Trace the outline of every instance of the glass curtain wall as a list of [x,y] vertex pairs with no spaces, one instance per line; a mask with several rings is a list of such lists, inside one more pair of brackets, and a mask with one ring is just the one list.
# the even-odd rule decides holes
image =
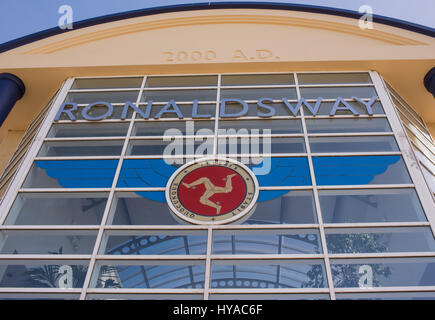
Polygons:
[[[41,129],[42,139],[35,139],[28,166],[22,166],[1,206],[0,235],[0,298],[114,299],[433,299],[435,295],[435,241],[429,217],[435,212],[433,203],[422,202],[412,171],[407,165],[391,125],[397,118],[379,97],[382,89],[369,72],[339,73],[220,74],[181,76],[142,76],[70,79]],[[242,221],[228,225],[193,225],[182,223],[171,214],[165,199],[165,187],[169,178],[182,164],[206,156],[230,157],[244,163],[256,174],[260,190],[256,211]],[[433,141],[427,134],[421,143]]]

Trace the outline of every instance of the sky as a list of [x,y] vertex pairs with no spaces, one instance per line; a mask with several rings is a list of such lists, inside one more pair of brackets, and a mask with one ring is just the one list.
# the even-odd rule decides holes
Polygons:
[[[245,2],[238,0],[215,0],[211,1],[205,0],[0,0],[0,44],[34,33],[58,26],[62,13],[59,13],[59,8],[65,4],[72,8],[73,23],[79,21],[106,15],[140,9],[189,3]],[[435,0],[287,0],[260,0],[259,2],[289,3],[314,5],[351,10],[357,12],[362,5],[368,5],[372,7],[374,14],[402,20],[426,26],[435,29]]]

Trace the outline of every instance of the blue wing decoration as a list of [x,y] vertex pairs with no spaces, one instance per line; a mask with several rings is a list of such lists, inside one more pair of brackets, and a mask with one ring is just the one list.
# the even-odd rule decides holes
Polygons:
[[[386,172],[390,166],[398,162],[402,157],[394,155],[392,156],[356,156],[334,157],[313,157],[313,164],[316,177],[316,181],[318,185],[364,185],[372,183],[373,179],[377,176]],[[407,175],[402,175],[390,174],[385,183],[404,183],[403,179],[401,178]]]
[[38,167],[45,170],[48,176],[57,180],[61,187],[68,188],[109,188],[112,186],[113,180],[116,170],[118,164],[118,160],[37,160],[35,162]]

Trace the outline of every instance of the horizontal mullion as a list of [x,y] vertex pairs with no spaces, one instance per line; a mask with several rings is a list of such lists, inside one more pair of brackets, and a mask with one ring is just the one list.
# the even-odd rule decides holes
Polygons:
[[[50,293],[58,295],[66,295],[74,293],[79,294],[81,293],[82,289],[83,288],[45,288],[29,287],[25,288],[21,287],[0,287],[0,294],[5,293],[17,293],[24,294],[29,293],[33,294],[37,293],[46,294],[50,294]],[[29,298],[35,298],[31,296],[30,296]]]
[[116,156],[63,156],[43,157],[35,157],[35,161],[39,160],[43,161],[47,161],[51,160],[55,161],[62,160],[117,160],[121,158],[121,154]]
[[84,93],[103,92],[114,92],[133,91],[137,91],[139,94],[139,92],[141,88],[140,87],[134,88],[136,87],[129,87],[127,88],[102,88],[82,89],[71,89],[67,92],[70,93]]
[[304,133],[291,133],[285,134],[287,133],[271,134],[225,134],[221,134],[217,133],[218,138],[259,138],[263,137],[278,138],[283,138],[300,137],[304,137]]
[[221,84],[220,89],[260,89],[287,88],[294,88],[298,87],[294,84],[274,84],[272,85],[222,85]]
[[321,186],[323,185],[317,185],[317,189],[322,190],[330,190],[349,189],[391,189],[395,188],[399,189],[404,188],[413,188],[416,186],[413,184],[380,184],[376,185],[327,185]]
[[288,158],[295,157],[305,157],[309,154],[305,153],[262,153],[256,154],[252,153],[248,154],[243,154],[223,153],[219,153],[218,151],[218,156],[222,157],[239,158],[259,158],[272,157],[270,158],[277,157],[284,157]]
[[310,294],[329,293],[329,288],[273,288],[267,289],[259,288],[245,289],[241,288],[227,289],[213,289],[211,288],[207,291],[211,294],[272,294],[270,295],[277,294]]
[[68,261],[77,262],[87,262],[91,259],[92,255],[86,255],[80,254],[76,255],[68,254],[0,254],[0,261],[4,261],[23,262],[27,262],[31,261],[33,262],[42,260],[43,261],[60,261],[64,262]]
[[121,263],[129,262],[152,261],[158,261],[173,262],[180,261],[185,263],[190,262],[197,262],[202,260],[206,261],[206,255],[162,255],[154,254],[145,255],[147,254],[138,255],[96,255],[96,261],[100,263],[102,262]]
[[114,231],[118,232],[127,231],[166,231],[164,230],[170,231],[187,230],[185,231],[204,230],[208,230],[210,227],[214,230],[260,230],[274,230],[281,231],[279,230],[302,229],[317,229],[319,226],[316,224],[298,224],[300,225],[292,224],[283,224],[281,225],[214,225],[210,226],[206,225],[152,225],[148,226],[140,225],[110,225],[103,227],[107,231]]
[[330,84],[332,83],[325,84],[327,83],[323,84],[319,83],[320,84],[299,84],[299,87],[302,88],[308,88],[315,87],[313,88],[324,87],[332,88],[337,87],[372,87],[376,86],[372,83],[354,83]]
[[313,188],[313,186],[260,186],[259,188],[260,192],[262,190],[266,191],[269,190],[312,190]]
[[333,115],[335,116],[327,115],[305,115],[304,118],[307,119],[327,119],[331,120],[336,119],[363,119],[382,118],[386,118],[388,117],[384,114],[375,114],[371,115]]
[[394,136],[394,132],[359,132],[361,133],[356,132],[352,132],[350,133],[308,133],[307,136],[310,137],[349,137],[368,136],[368,137],[375,136]]
[[138,188],[132,187],[128,187],[130,188],[124,187],[116,187],[115,190],[117,192],[134,192],[153,191],[164,191],[167,189],[164,187],[136,187]]
[[158,140],[164,142],[169,142],[162,139],[192,139],[199,138],[197,139],[208,138],[214,138],[214,135],[169,135],[165,136],[130,136],[129,139],[132,140],[138,141],[143,140]]
[[181,289],[151,288],[147,289],[139,288],[115,288],[117,289],[109,288],[88,288],[86,291],[87,294],[119,294],[121,299],[123,294],[203,294],[204,289]]
[[98,231],[100,226],[98,225],[0,225],[0,231],[35,232],[44,231],[53,232],[59,232],[59,234],[64,233],[62,232],[77,231],[82,232],[87,234],[93,231]]
[[95,193],[110,192],[112,188],[22,188],[18,190],[18,192],[23,193]]
[[112,136],[96,137],[90,136],[88,137],[68,137],[50,138],[46,138],[45,137],[44,142],[58,142],[67,141],[65,142],[72,141],[124,141],[126,138],[126,136]]
[[421,227],[425,227],[430,226],[430,222],[422,221],[420,222],[384,222],[362,223],[326,223],[322,225],[326,229],[331,230],[338,229],[336,230],[345,229],[375,228],[373,229],[381,228],[406,228]]
[[181,87],[183,86],[177,87],[144,87],[143,90],[144,93],[148,91],[177,91],[200,90],[205,90],[216,89],[218,88],[217,84],[216,86],[195,86]]
[[329,157],[348,156],[372,156],[393,155],[402,155],[402,152],[398,151],[389,152],[385,151],[387,152],[344,152],[324,153],[312,153],[310,154],[314,157]]
[[228,254],[212,254],[211,257],[212,263],[217,261],[222,262],[229,262],[237,264],[239,262],[250,262],[269,263],[273,263],[285,261],[287,262],[292,260],[296,261],[305,260],[319,260],[324,258],[326,256],[323,254],[316,254],[308,253],[306,254],[236,254],[232,255]]
[[391,258],[396,259],[407,258],[405,259],[412,258],[426,258],[435,257],[435,252],[433,251],[431,252],[389,252],[381,253],[377,252],[371,253],[345,253],[335,254],[329,253],[328,256],[331,259],[335,259],[339,260],[341,259],[345,259],[349,260],[353,262],[358,262],[359,259],[389,259]]
[[129,123],[131,122],[131,118],[127,118],[125,119],[111,119],[91,120],[86,120],[82,119],[72,120],[57,120],[53,121],[52,125],[61,124],[66,124],[70,125],[79,124],[87,123],[85,124],[105,123]]
[[361,288],[356,287],[352,288],[336,288],[334,289],[336,293],[379,293],[386,292],[384,293],[393,292],[403,293],[410,292],[435,292],[435,286],[399,286],[395,287],[383,287]]

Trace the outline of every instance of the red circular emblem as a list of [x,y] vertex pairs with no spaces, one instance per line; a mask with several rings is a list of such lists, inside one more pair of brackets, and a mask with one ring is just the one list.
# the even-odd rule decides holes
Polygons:
[[258,184],[255,177],[247,167],[235,161],[226,159],[208,159],[198,161],[185,165],[176,171],[168,183],[166,194],[167,200],[172,212],[182,219],[192,223],[220,223],[231,222],[239,219],[247,213],[251,211],[258,196]]

